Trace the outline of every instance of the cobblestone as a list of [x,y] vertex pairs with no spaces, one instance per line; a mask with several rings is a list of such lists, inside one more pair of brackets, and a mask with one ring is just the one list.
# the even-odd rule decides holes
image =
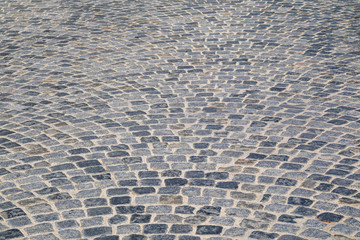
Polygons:
[[322,0],[238,0],[167,1],[83,0],[79,1],[3,0],[0,4],[0,238],[4,239],[183,240],[271,239],[286,240],[325,239],[356,239],[360,237],[360,174],[359,170],[360,150],[360,77],[358,1]]

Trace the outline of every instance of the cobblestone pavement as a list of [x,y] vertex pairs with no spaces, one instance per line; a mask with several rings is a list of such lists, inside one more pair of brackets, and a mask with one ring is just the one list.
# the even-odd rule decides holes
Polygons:
[[202,240],[267,239],[290,240],[315,239],[360,239],[360,63],[359,58],[360,4],[358,0],[245,0],[239,1],[133,0],[129,1],[97,0],[1,0],[0,8],[0,239],[51,240],[55,239],[134,240]]

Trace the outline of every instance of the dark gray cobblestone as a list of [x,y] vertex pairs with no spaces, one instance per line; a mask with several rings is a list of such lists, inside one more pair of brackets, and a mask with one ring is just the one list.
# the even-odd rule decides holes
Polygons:
[[191,1],[59,0],[0,0],[0,239],[12,239],[177,240],[277,239],[282,240],[327,239],[360,239],[360,99],[359,22],[360,2],[355,0],[202,0]]

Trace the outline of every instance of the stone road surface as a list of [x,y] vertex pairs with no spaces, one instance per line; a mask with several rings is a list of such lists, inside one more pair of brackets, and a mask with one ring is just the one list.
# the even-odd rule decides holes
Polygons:
[[360,238],[360,0],[168,0],[0,0],[0,239],[51,240],[55,239],[134,240],[194,240],[275,239],[282,240],[327,239],[343,240]]

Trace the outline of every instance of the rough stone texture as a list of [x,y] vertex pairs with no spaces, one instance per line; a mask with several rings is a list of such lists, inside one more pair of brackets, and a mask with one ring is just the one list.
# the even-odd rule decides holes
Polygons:
[[360,2],[356,0],[224,0],[174,1],[146,0],[131,1],[119,0],[2,0],[0,4],[0,239],[84,239],[107,240],[134,239],[160,240],[281,239],[360,239],[360,130],[360,77],[359,22]]

